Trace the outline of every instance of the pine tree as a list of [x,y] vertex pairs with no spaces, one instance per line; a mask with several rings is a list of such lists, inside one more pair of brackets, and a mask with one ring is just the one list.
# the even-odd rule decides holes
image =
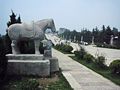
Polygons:
[[13,24],[16,23],[17,19],[16,21],[16,16],[12,10],[12,15],[10,15],[10,21],[8,21],[7,25],[8,27]]
[[106,29],[105,41],[108,45],[110,43],[111,35],[113,35],[113,33],[109,25]]
[[21,19],[19,14],[18,20],[17,18],[16,23],[21,23]]

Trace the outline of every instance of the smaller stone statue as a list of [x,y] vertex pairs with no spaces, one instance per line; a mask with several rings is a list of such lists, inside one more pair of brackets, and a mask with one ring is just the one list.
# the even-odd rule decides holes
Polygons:
[[94,36],[92,36],[92,45],[94,45]]
[[112,35],[111,34],[110,45],[113,46],[113,44],[114,36]]
[[52,41],[50,40],[44,40],[42,41],[43,43],[43,47],[45,48],[44,53],[44,57],[52,57]]

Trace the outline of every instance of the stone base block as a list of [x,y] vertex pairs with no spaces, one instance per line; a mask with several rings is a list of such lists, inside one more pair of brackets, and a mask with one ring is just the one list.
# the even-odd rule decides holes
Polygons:
[[50,72],[54,72],[59,71],[59,68],[58,59],[54,57],[50,58],[49,57],[50,63]]
[[5,56],[9,59],[7,60],[43,60],[43,58],[44,58],[42,54],[39,55],[35,54],[8,54]]
[[44,50],[44,57],[52,57],[52,51],[50,50]]
[[48,60],[8,60],[8,70],[7,70],[9,75],[16,75],[14,74],[19,75],[30,75],[45,76],[49,76],[50,74],[50,61]]

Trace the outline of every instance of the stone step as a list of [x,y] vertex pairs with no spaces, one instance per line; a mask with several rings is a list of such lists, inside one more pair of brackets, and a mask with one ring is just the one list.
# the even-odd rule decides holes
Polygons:
[[44,58],[44,57],[41,53],[40,55],[34,54],[15,54],[17,55],[12,54],[8,54],[6,55],[9,61],[10,60],[43,60]]
[[43,76],[41,77],[45,76],[49,76],[50,74],[50,61],[48,60],[8,60],[8,66],[7,71],[9,75],[32,75]]

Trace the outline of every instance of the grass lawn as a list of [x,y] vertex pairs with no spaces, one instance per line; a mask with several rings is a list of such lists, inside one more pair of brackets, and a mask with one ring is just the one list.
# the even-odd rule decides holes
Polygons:
[[58,72],[60,73],[54,74],[50,77],[48,78],[44,78],[29,76],[15,76],[9,77],[8,83],[5,84],[3,88],[0,88],[0,90],[73,90],[70,86],[68,82],[66,80],[61,73],[62,72]]
[[108,67],[107,67],[103,69],[96,66],[93,62],[89,63],[85,63],[87,62],[85,60],[81,60],[74,56],[70,56],[71,58],[80,63],[87,67],[100,74],[106,78],[110,80],[115,83],[115,84],[120,85],[120,75],[111,74],[111,73]]

